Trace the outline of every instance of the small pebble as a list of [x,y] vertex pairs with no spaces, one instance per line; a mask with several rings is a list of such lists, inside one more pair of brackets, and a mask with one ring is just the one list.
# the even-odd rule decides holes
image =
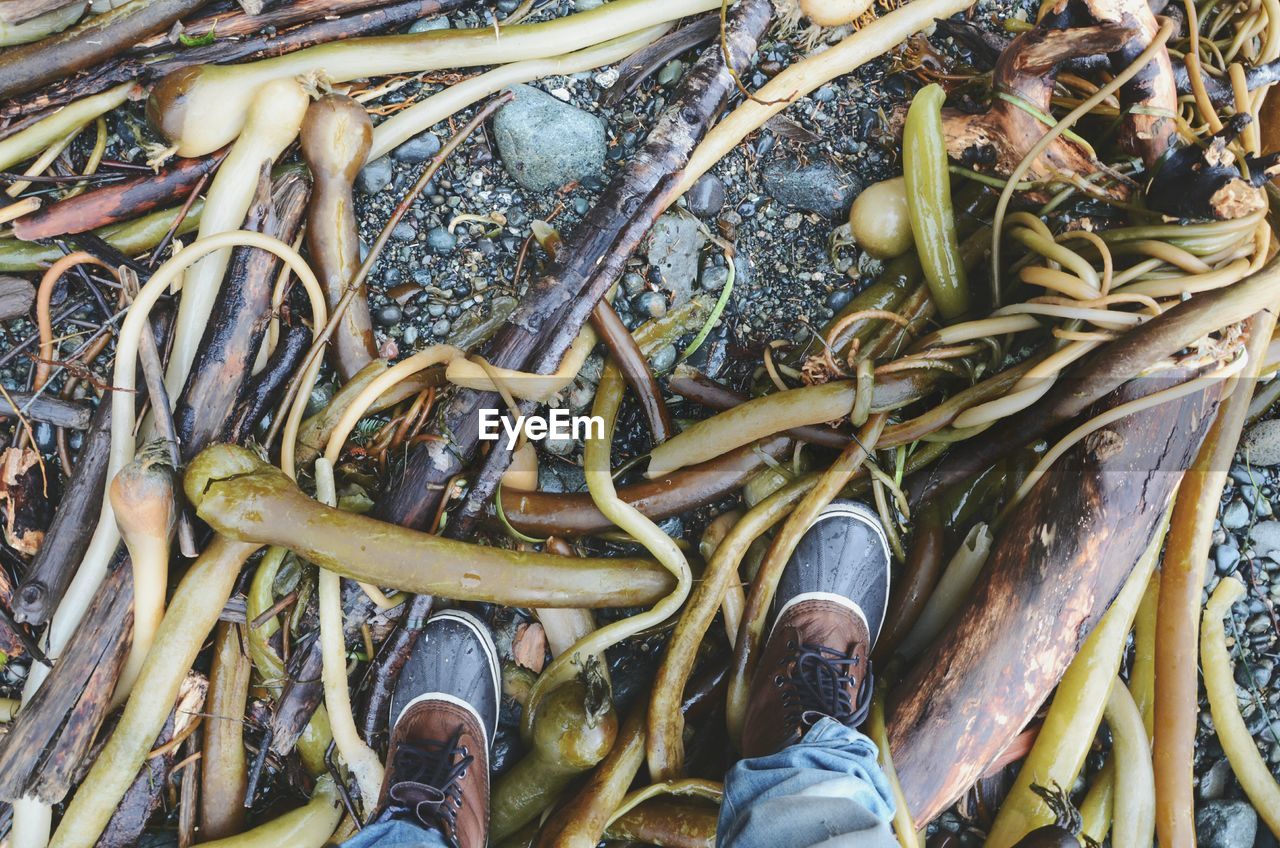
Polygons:
[[1233,500],[1224,511],[1222,515],[1222,525],[1229,530],[1237,530],[1247,525],[1249,521],[1249,509],[1242,500]]
[[703,288],[710,291],[718,291],[723,288],[728,279],[729,273],[728,268],[723,266],[710,266],[703,271],[700,282]]
[[679,60],[673,60],[664,65],[659,72],[656,79],[659,85],[670,85],[679,79],[684,67],[683,63]]
[[415,22],[408,30],[409,33],[417,33],[450,28],[448,18],[442,15],[421,19]]
[[723,182],[714,174],[708,173],[700,177],[689,190],[685,197],[687,208],[695,215],[702,218],[710,218],[718,214],[725,202],[725,191]]
[[427,232],[426,241],[428,248],[434,253],[443,255],[452,251],[456,245],[457,241],[455,236],[445,227],[435,227]]
[[399,306],[392,304],[384,307],[377,311],[375,318],[379,324],[386,327],[392,326],[399,322],[402,316],[402,311]]
[[428,161],[441,149],[442,144],[439,138],[432,132],[424,132],[412,138],[395,148],[391,153],[391,157],[398,161],[408,163],[420,163]]
[[678,355],[675,347],[671,345],[666,345],[655,353],[651,360],[651,366],[653,370],[659,373],[663,373],[671,369],[675,364]]
[[667,308],[667,298],[659,292],[647,291],[640,294],[635,300],[634,309],[641,314],[653,318],[659,318],[666,314]]
[[413,241],[417,234],[416,230],[413,225],[406,221],[402,221],[393,228],[391,235],[392,238],[401,241]]
[[369,162],[359,173],[356,180],[356,186],[359,191],[367,195],[374,195],[386,188],[391,182],[393,174],[392,165],[386,157],[382,157]]

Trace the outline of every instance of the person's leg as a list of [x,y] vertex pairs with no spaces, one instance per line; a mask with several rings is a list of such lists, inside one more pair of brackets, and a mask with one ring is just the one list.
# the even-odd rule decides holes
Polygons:
[[342,845],[351,848],[486,848],[488,837],[490,777],[489,757],[497,722],[500,699],[500,680],[497,653],[486,627],[471,616],[456,610],[436,614],[428,621],[399,678],[391,703],[391,731],[386,770],[379,805],[368,826]]
[[342,848],[450,848],[439,830],[433,829],[429,830],[405,820],[393,819],[369,825],[354,836],[341,844]]
[[854,729],[865,720],[873,685],[868,658],[883,623],[889,590],[889,549],[876,515],[858,503],[836,502],[823,512],[802,538],[781,576],[775,598],[777,612],[752,682],[742,740],[744,758],[728,773],[717,832],[717,843],[724,848],[806,848],[810,846],[849,846],[853,848],[894,848],[897,844],[890,823],[895,810],[891,791],[877,763],[875,744]]

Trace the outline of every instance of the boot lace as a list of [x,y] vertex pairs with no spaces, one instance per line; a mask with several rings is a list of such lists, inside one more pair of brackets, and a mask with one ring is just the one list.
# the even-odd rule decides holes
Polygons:
[[855,681],[851,673],[863,662],[859,657],[846,655],[825,645],[790,641],[782,663],[791,665],[790,673],[775,675],[774,683],[783,689],[781,701],[788,725],[806,729],[823,717],[829,717],[851,728],[861,725],[869,713],[873,688],[871,667],[869,659],[861,684],[854,695]]
[[390,786],[391,816],[412,818],[424,826],[438,829],[455,848],[456,817],[462,805],[461,780],[474,759],[466,746],[459,743],[462,730],[458,729],[448,739],[401,743],[397,748],[394,769],[406,777]]

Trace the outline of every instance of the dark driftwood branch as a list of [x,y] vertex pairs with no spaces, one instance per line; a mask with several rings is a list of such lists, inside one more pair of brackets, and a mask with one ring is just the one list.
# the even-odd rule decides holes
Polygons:
[[[925,824],[965,792],[1034,715],[1145,550],[1185,470],[1192,461],[1213,418],[1221,386],[1214,383],[1204,391],[1128,416],[1090,435],[1060,458],[1014,511],[998,539],[971,596],[933,646],[892,693],[889,733],[895,767],[915,820]],[[1136,381],[1114,396],[1106,407],[1186,378],[1182,372]]]
[[[234,422],[236,412],[249,389],[250,372],[266,332],[280,260],[274,254],[255,248],[238,247],[233,253],[226,283],[222,286],[175,413],[184,456],[191,457],[212,442],[223,438]],[[302,173],[290,170],[272,183],[268,166],[264,166],[257,196],[245,226],[291,244],[299,231],[309,192],[308,180]]]
[[[176,757],[176,749],[170,749],[155,757],[146,760],[133,782],[125,793],[94,848],[129,848],[138,844],[151,818],[160,808],[163,800],[167,777]],[[171,713],[156,741],[157,747],[169,742],[173,738],[175,716]]]
[[176,164],[154,175],[150,174],[106,186],[49,205],[14,221],[14,232],[19,239],[30,241],[63,235],[83,233],[107,225],[129,220],[159,209],[177,205],[187,198],[205,175],[213,173],[226,153],[225,149],[206,157],[177,160]]
[[[714,460],[678,471],[664,477],[620,487],[618,495],[651,519],[658,520],[685,513],[726,496],[737,490],[756,472],[765,467],[764,454],[778,459],[789,451],[793,442],[785,436],[775,436],[730,452]],[[595,506],[588,493],[563,494],[505,491],[502,500],[503,512],[508,522],[522,532],[542,537],[550,535],[575,536],[604,532],[615,527]]]
[[[250,14],[240,11],[205,14],[183,22],[183,34],[191,38],[199,38],[212,32],[218,38],[224,39],[255,34],[272,27],[277,30],[335,16],[341,16],[392,5],[396,0],[295,0],[286,5],[257,14]],[[168,33],[148,38],[139,42],[134,52],[171,48],[171,39]]]
[[670,33],[638,51],[619,65],[619,75],[617,81],[601,96],[601,106],[611,107],[619,103],[647,78],[670,60],[716,36],[720,25],[717,14],[707,14]]
[[17,717],[4,737],[0,737],[0,799],[12,802],[29,793],[50,804],[62,800],[103,721],[127,650],[132,630],[133,586],[127,561],[109,573],[90,606],[77,633],[40,689]]
[[275,57],[318,44],[377,33],[407,25],[425,16],[458,8],[464,0],[404,0],[398,3],[332,20],[320,20],[270,35],[251,35],[238,40],[220,39],[206,46],[168,50],[149,56],[127,56],[111,60],[32,94],[0,103],[0,117],[13,121],[4,130],[4,135],[14,132],[55,108],[129,80],[151,82],[172,71],[204,63],[227,63]]
[[617,365],[631,389],[650,428],[653,444],[660,444],[675,434],[674,423],[666,405],[662,390],[654,376],[644,355],[640,350],[631,334],[607,300],[600,300],[591,316],[592,325],[608,348],[612,362]]
[[237,400],[223,434],[226,441],[242,445],[253,433],[266,414],[277,406],[289,382],[305,358],[310,346],[312,337],[311,328],[301,323],[284,324],[276,347],[269,358],[263,371],[253,377]]
[[76,430],[85,430],[89,428],[93,413],[90,407],[83,402],[22,392],[9,392],[9,398],[0,397],[0,417],[13,417],[19,409],[28,420],[42,421],[51,425]]
[[109,58],[120,51],[122,47],[154,33],[168,29],[174,22],[204,4],[207,0],[150,0],[145,3],[133,3],[105,13],[88,17],[82,24],[34,43],[13,48],[0,53],[0,99],[7,99],[39,88]]
[[101,506],[101,494],[105,484],[110,442],[110,403],[104,402],[99,405],[75,463],[75,469],[39,551],[15,593],[13,612],[15,619],[35,626],[44,623],[56,608],[87,548],[97,522]]
[[82,0],[0,0],[0,20],[12,24],[18,24],[58,9],[64,8],[74,2],[82,2]]
[[35,296],[34,286],[26,279],[14,276],[0,275],[0,321],[6,321],[13,318],[26,315],[34,302]]

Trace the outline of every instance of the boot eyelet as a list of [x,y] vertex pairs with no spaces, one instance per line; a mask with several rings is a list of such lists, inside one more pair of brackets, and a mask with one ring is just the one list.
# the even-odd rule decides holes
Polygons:
[[780,674],[774,676],[773,682],[775,686],[782,687],[785,683],[785,678]]

